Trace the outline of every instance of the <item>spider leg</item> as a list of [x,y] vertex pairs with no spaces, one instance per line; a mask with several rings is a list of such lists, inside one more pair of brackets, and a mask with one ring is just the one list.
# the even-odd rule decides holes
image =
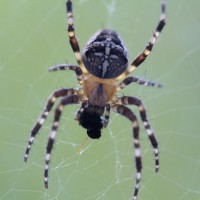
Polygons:
[[81,69],[83,73],[87,75],[88,73],[88,72],[83,63],[82,58],[80,51],[80,49],[77,38],[76,39],[74,26],[73,19],[72,2],[71,0],[67,0],[66,5],[67,14],[68,20],[68,33],[71,46],[76,58],[76,60]]
[[154,150],[155,164],[155,172],[158,172],[159,168],[159,158],[158,143],[153,130],[152,129],[149,122],[147,118],[146,110],[143,103],[140,99],[134,97],[124,96],[120,98],[116,101],[117,104],[126,105],[134,105],[138,107],[140,113],[141,119],[143,123],[144,127],[145,128],[152,146]]
[[84,84],[83,83],[83,74],[81,68],[79,66],[66,64],[60,64],[49,68],[49,71],[53,71],[64,70],[71,70],[75,72],[76,74],[77,79],[80,85]]
[[133,195],[133,199],[136,200],[138,194],[141,177],[142,165],[141,155],[139,139],[139,126],[137,118],[135,114],[128,108],[122,105],[113,105],[111,108],[113,111],[118,113],[129,119],[132,123],[133,129],[133,135],[134,141],[135,155],[136,173],[136,181]]
[[165,25],[166,17],[166,2],[165,0],[161,0],[161,11],[160,20],[152,37],[147,45],[143,51],[143,52],[138,55],[132,63],[131,66],[126,69],[121,75],[117,77],[117,80],[120,80],[125,77],[130,73],[136,69],[139,65],[143,63],[150,53],[152,51],[153,47],[157,40],[159,36]]
[[133,77],[128,77],[123,80],[123,81],[118,84],[116,89],[117,91],[117,92],[123,89],[129,85],[130,84],[134,82],[139,84],[142,85],[154,87],[158,87],[158,88],[162,87],[162,85],[158,83],[151,81],[142,79],[138,77],[132,76]]
[[48,99],[47,103],[44,110],[37,121],[35,125],[31,131],[30,137],[28,143],[28,144],[25,151],[24,160],[26,162],[28,158],[29,153],[34,140],[39,131],[41,127],[45,121],[55,102],[57,98],[65,96],[77,94],[77,91],[73,89],[60,89],[53,92]]
[[51,152],[52,151],[55,140],[56,134],[57,134],[57,130],[62,112],[64,108],[64,106],[71,104],[76,104],[80,103],[80,99],[79,99],[78,95],[70,95],[72,96],[67,96],[63,98],[55,111],[54,118],[54,119],[51,130],[48,140],[46,148],[45,164],[44,175],[44,183],[46,188],[48,188],[48,172],[50,160]]

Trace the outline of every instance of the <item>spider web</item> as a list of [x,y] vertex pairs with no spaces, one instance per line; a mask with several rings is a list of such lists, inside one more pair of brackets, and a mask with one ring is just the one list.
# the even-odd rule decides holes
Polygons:
[[[90,140],[84,144],[78,154],[81,145],[86,137],[85,131],[73,120],[78,106],[69,106],[64,110],[51,162],[50,169],[49,190],[44,190],[43,179],[45,148],[53,114],[49,116],[33,146],[28,162],[23,164],[23,156],[29,132],[43,107],[47,97],[54,89],[62,87],[78,87],[73,72],[67,72],[47,73],[48,66],[64,62],[76,63],[66,36],[66,26],[65,1],[33,1],[17,0],[0,1],[1,24],[0,37],[1,50],[0,55],[0,89],[1,93],[0,108],[0,131],[1,135],[0,146],[0,200],[22,199],[47,200],[70,199],[97,200],[132,199],[135,173],[133,151],[131,125],[127,120],[116,114],[111,114],[111,121],[107,129],[103,130],[102,138],[98,140]],[[139,96],[145,103],[150,121],[159,141],[161,164],[159,173],[155,175],[151,145],[141,124],[141,140],[143,163],[142,181],[139,194],[139,199],[164,200],[172,199],[181,200],[195,200],[200,199],[200,162],[199,149],[200,137],[199,133],[200,127],[200,92],[200,71],[198,67],[200,50],[199,35],[200,35],[199,12],[200,2],[192,0],[189,4],[187,0],[169,1],[167,3],[167,25],[157,43],[153,52],[143,66],[137,69],[134,74],[147,79],[158,81],[164,85],[163,89],[148,88],[135,85],[131,85],[120,94]],[[130,61],[141,51],[150,37],[156,25],[160,13],[159,0],[126,1],[112,0],[93,1],[89,0],[74,1],[75,24],[80,46],[83,47],[91,34],[101,28],[112,28],[119,32],[129,50]],[[132,109],[138,115],[137,107]]]

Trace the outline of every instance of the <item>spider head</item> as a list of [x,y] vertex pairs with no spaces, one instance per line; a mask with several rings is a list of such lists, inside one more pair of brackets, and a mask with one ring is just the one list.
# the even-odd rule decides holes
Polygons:
[[95,139],[99,139],[101,136],[101,130],[103,127],[102,117],[101,117],[104,111],[104,108],[97,106],[92,105],[88,105],[81,114],[79,121],[79,123],[83,128],[87,129],[87,133],[90,138]]

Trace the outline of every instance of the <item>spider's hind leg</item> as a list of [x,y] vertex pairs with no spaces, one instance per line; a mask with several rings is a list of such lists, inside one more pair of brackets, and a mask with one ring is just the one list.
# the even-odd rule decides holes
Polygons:
[[161,12],[160,19],[156,28],[153,34],[153,35],[143,51],[135,58],[130,67],[127,68],[121,75],[117,77],[117,80],[120,80],[127,76],[129,74],[142,64],[149,55],[151,52],[159,36],[165,25],[166,21],[166,2],[165,0],[161,0]]
[[66,105],[75,104],[77,104],[81,102],[79,96],[77,95],[70,95],[72,96],[67,96],[63,98],[55,111],[54,118],[52,125],[51,131],[49,136],[46,148],[45,164],[44,175],[44,183],[46,188],[48,188],[48,175],[50,159],[51,155],[51,151],[52,151],[56,136],[58,127],[59,125],[60,120],[63,110]]
[[83,73],[83,74],[87,75],[88,73],[88,72],[83,63],[82,56],[81,56],[79,44],[75,34],[75,32],[73,20],[73,15],[72,2],[71,0],[67,0],[66,5],[67,14],[68,20],[68,33],[71,46],[76,58],[76,60],[81,69]]

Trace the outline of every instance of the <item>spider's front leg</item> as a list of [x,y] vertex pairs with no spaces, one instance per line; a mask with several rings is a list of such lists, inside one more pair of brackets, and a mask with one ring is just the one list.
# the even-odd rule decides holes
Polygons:
[[136,173],[136,181],[133,196],[133,200],[136,200],[138,194],[141,177],[142,166],[141,153],[140,149],[139,134],[139,126],[137,118],[135,114],[128,108],[122,105],[114,105],[111,107],[113,111],[118,113],[130,120],[132,123],[133,131],[134,145],[135,151],[135,155]]
[[148,135],[149,139],[154,150],[155,164],[155,172],[158,172],[159,168],[159,157],[158,144],[157,140],[155,136],[155,134],[151,127],[147,117],[146,110],[142,101],[136,97],[124,96],[120,98],[116,101],[117,104],[124,105],[134,105],[138,107],[140,114],[141,119]]
[[37,121],[35,125],[31,131],[30,137],[28,143],[28,144],[25,151],[24,160],[26,162],[28,158],[29,153],[34,140],[39,131],[46,119],[54,104],[57,98],[66,96],[71,95],[79,94],[78,93],[78,91],[73,89],[60,89],[53,92],[48,99],[47,103],[44,110]]
[[76,104],[81,103],[81,101],[78,95],[70,95],[72,96],[67,96],[63,98],[55,111],[53,124],[52,125],[51,131],[49,136],[48,141],[46,148],[45,164],[44,175],[44,183],[46,188],[48,188],[48,172],[50,160],[51,152],[52,151],[56,136],[57,132],[57,129],[59,125],[60,118],[62,114],[62,112],[65,106],[71,104]]

